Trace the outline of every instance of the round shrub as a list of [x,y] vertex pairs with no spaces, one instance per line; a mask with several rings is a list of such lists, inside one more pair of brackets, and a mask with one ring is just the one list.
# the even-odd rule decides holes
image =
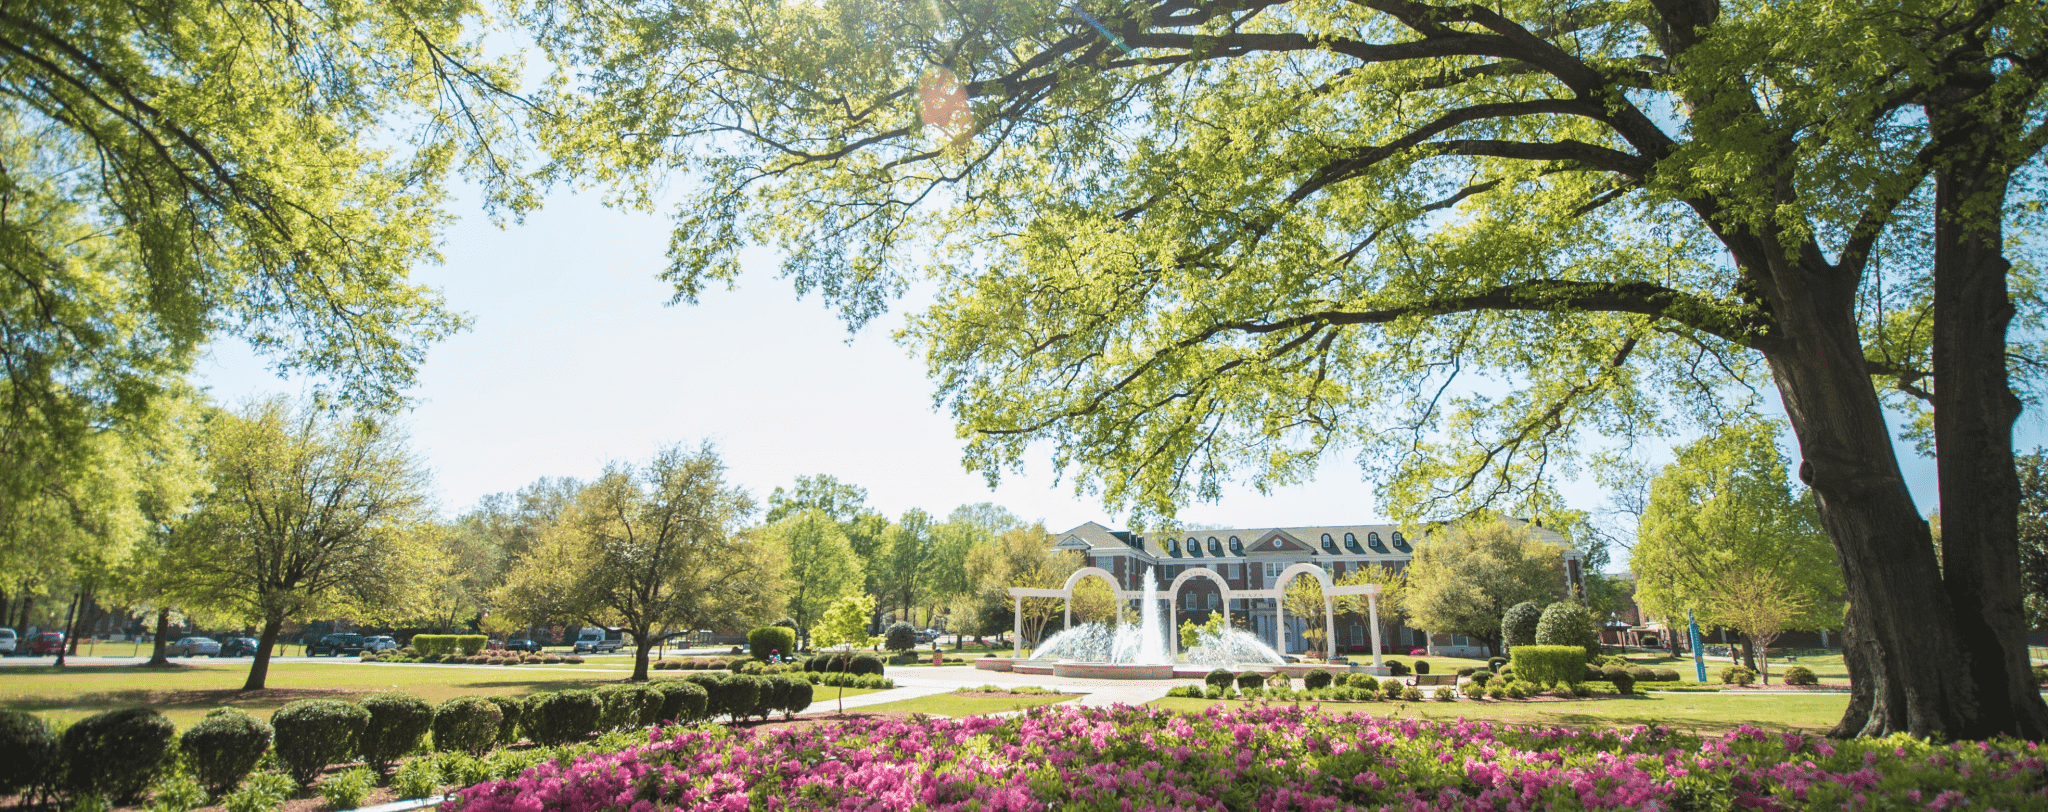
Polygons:
[[1479,670],[1479,669],[1472,667],[1462,667],[1456,670],[1456,676],[1462,678],[1469,677]]
[[803,712],[813,704],[815,696],[814,686],[806,680],[798,678],[790,678],[790,685],[782,706],[786,715],[792,715]]
[[1470,678],[1472,684],[1481,688],[1485,687],[1488,683],[1495,675],[1489,671],[1475,671]]
[[274,731],[270,724],[237,708],[221,707],[213,710],[180,737],[180,748],[193,774],[212,797],[220,797],[235,789],[270,749],[274,738]]
[[289,703],[273,714],[271,721],[275,736],[276,753],[292,778],[302,786],[309,786],[322,770],[331,765],[351,760],[357,751],[357,742],[370,721],[370,712],[356,703],[327,699],[314,699]]
[[130,708],[99,713],[77,722],[64,731],[59,743],[59,756],[66,768],[65,787],[73,796],[100,795],[124,806],[137,800],[170,758],[175,726],[160,713],[151,708]]
[[1389,670],[1390,674],[1394,676],[1405,676],[1409,674],[1410,670],[1407,664],[1399,660],[1387,659],[1384,664]]
[[526,700],[517,697],[505,696],[488,696],[484,698],[497,707],[502,715],[497,732],[497,743],[507,745],[516,743],[519,739],[520,723],[528,704]]
[[[1644,666],[1624,666],[1625,670],[1633,677],[1636,682],[1644,682],[1657,681],[1659,677],[1656,671]],[[1674,671],[1673,676],[1677,676]]]
[[1236,677],[1232,672],[1222,668],[1216,668],[1203,677],[1206,685],[1216,687],[1226,687],[1234,684]]
[[1433,692],[1432,698],[1436,701],[1443,702],[1450,702],[1455,700],[1456,696],[1455,690],[1449,686],[1437,686]]
[[884,635],[884,648],[891,651],[904,652],[916,647],[916,633],[909,623],[902,621],[897,621],[888,627]]
[[1511,679],[1514,673],[1514,669],[1512,665],[1508,665],[1496,670],[1497,676],[1504,679]]
[[1264,687],[1266,676],[1257,672],[1248,671],[1238,674],[1235,678],[1236,686],[1241,689],[1247,689]]
[[1390,697],[1398,697],[1402,689],[1407,686],[1401,680],[1392,678],[1381,680],[1380,687],[1382,692]]
[[51,774],[57,764],[58,742],[47,723],[39,717],[22,711],[0,710],[0,796],[23,794],[45,785],[55,776]]
[[505,714],[497,704],[477,695],[448,699],[433,709],[432,729],[434,746],[437,750],[463,752],[481,756],[488,753],[498,740]]
[[1497,657],[1488,658],[1488,669],[1498,674],[1502,668],[1506,666],[1509,661],[1507,657]]
[[1529,692],[1526,686],[1527,683],[1516,681],[1509,684],[1506,689],[1506,694],[1507,698],[1519,700],[1528,698]]
[[788,692],[787,683],[778,675],[755,676],[759,690],[750,715],[765,719],[781,706]]
[[1756,679],[1756,672],[1743,666],[1730,666],[1722,669],[1719,674],[1721,681],[1726,684],[1745,686],[1750,685]]
[[743,719],[752,714],[760,697],[761,687],[756,678],[750,676],[734,675],[723,680],[712,690],[711,695],[715,708],[714,713],[721,713],[736,721]]
[[1533,601],[1526,601],[1510,607],[1503,615],[1501,630],[1501,642],[1510,649],[1515,646],[1537,644],[1536,636],[1542,614],[1543,608]]
[[1417,659],[1414,665],[1414,673],[1420,675],[1430,674],[1430,664],[1425,660]]
[[1496,684],[1487,688],[1485,694],[1488,699],[1495,700],[1503,700],[1509,697],[1507,689],[1501,684]]
[[1361,673],[1346,674],[1345,681],[1348,686],[1353,688],[1372,687],[1378,687],[1378,679],[1369,674]]
[[358,741],[358,753],[369,767],[380,774],[387,774],[391,766],[417,747],[433,726],[434,708],[411,694],[388,692],[365,697],[361,703],[371,716]]
[[758,660],[764,660],[773,654],[786,657],[794,654],[796,642],[796,634],[793,629],[781,626],[763,626],[751,630],[747,636],[751,656]]
[[1332,684],[1332,675],[1324,669],[1311,669],[1304,677],[1303,681],[1304,687],[1311,690],[1327,688]]
[[643,685],[633,684],[614,684],[601,687],[595,692],[603,705],[597,727],[600,732],[630,728],[654,723],[650,721],[642,722],[643,718],[658,716],[662,700],[659,694]]
[[1377,682],[1370,681],[1363,685],[1354,687],[1349,689],[1357,700],[1374,702],[1382,700],[1382,694]]
[[1584,665],[1584,674],[1578,682],[1593,681],[1605,679],[1606,668],[1590,663]]
[[1782,682],[1787,685],[1805,686],[1819,684],[1816,675],[1809,669],[1803,666],[1794,666],[1787,669],[1783,675]]
[[572,689],[544,695],[530,699],[521,721],[527,737],[540,744],[554,746],[582,740],[596,732],[603,706],[596,693],[582,689]]
[[1678,682],[1681,678],[1677,671],[1673,669],[1654,669],[1654,681]]
[[661,721],[695,722],[706,717],[709,695],[703,686],[684,680],[671,679],[650,684],[662,697],[659,714]]
[[883,663],[879,658],[871,654],[859,654],[850,659],[850,673],[865,675],[882,675],[884,671]]
[[1401,700],[1411,702],[1422,701],[1424,697],[1419,688],[1411,685],[1404,688],[1400,696]]
[[1545,608],[1538,624],[1535,643],[1544,646],[1577,646],[1585,649],[1588,657],[1600,656],[1598,636],[1590,613],[1585,606],[1571,601],[1560,601]]
[[1613,684],[1619,694],[1626,695],[1632,694],[1636,679],[1629,669],[1611,666],[1602,670],[1602,677]]

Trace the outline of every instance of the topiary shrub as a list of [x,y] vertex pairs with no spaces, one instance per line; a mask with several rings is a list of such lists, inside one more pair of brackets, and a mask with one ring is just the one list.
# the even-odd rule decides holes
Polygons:
[[464,752],[479,756],[487,754],[497,742],[505,715],[497,704],[477,695],[448,699],[433,709],[432,730],[435,749],[442,751]]
[[1430,673],[1430,664],[1425,660],[1418,659],[1414,664],[1414,673],[1420,675],[1425,675]]
[[702,686],[686,680],[672,679],[650,684],[662,697],[659,714],[660,720],[690,723],[706,718],[709,698],[709,692]]
[[1497,674],[1509,662],[1508,658],[1495,656],[1491,658],[1487,661],[1489,670]]
[[1419,688],[1411,685],[1404,688],[1400,695],[1401,701],[1415,702],[1422,701],[1424,697]]
[[1327,688],[1332,684],[1332,675],[1327,671],[1319,668],[1310,670],[1304,677],[1303,681],[1304,687],[1311,690]]
[[751,630],[747,636],[751,656],[758,660],[765,660],[772,654],[788,656],[795,652],[796,636],[795,630],[782,626],[762,626]]
[[1584,664],[1584,675],[1580,682],[1592,681],[1596,681],[1605,679],[1605,668],[1591,663]]
[[884,635],[884,648],[891,651],[906,652],[916,647],[916,633],[909,623],[902,621],[897,621],[888,627]]
[[1384,662],[1390,674],[1394,676],[1405,676],[1410,673],[1410,669],[1408,665],[1402,661],[1389,659]]
[[1520,700],[1528,698],[1529,694],[1527,683],[1517,681],[1508,683],[1505,690],[1506,697],[1510,699]]
[[1586,678],[1586,653],[1582,646],[1566,645],[1527,645],[1517,647],[1511,651],[1513,662],[1512,669],[1516,678],[1534,683],[1540,687],[1559,683],[1578,684]]
[[732,675],[724,678],[709,686],[710,714],[723,715],[735,721],[742,719],[751,713],[759,696],[760,688],[753,676]]
[[[1659,678],[1658,673],[1654,670],[1644,666],[1624,666],[1625,670],[1633,677],[1636,682],[1644,682],[1657,681]],[[1676,672],[1672,672],[1674,680],[1676,676]]]
[[19,794],[26,795],[33,790],[46,786],[54,779],[53,773],[57,764],[58,742],[47,723],[39,717],[22,711],[0,710],[0,797]]
[[1475,671],[1470,677],[1471,684],[1478,687],[1484,688],[1495,675],[1489,671]]
[[1632,694],[1636,679],[1629,669],[1611,666],[1602,670],[1603,678],[1613,684],[1619,694],[1626,695]]
[[271,721],[275,735],[275,751],[291,777],[302,786],[309,786],[322,770],[331,765],[348,761],[356,754],[358,740],[370,721],[370,712],[356,703],[326,699],[291,702],[273,714]]
[[1455,700],[1456,696],[1455,690],[1449,686],[1437,686],[1433,692],[1432,698],[1436,701],[1443,702],[1450,702]]
[[64,787],[74,798],[92,795],[103,796],[120,805],[134,804],[166,765],[172,753],[175,727],[165,716],[151,708],[130,708],[95,714],[75,723],[65,730],[59,742],[59,757],[65,766]]
[[1682,680],[1679,674],[1676,670],[1670,669],[1655,669],[1654,674],[1655,681],[1661,681],[1676,682]]
[[543,695],[530,699],[520,722],[527,737],[540,744],[554,746],[585,739],[597,730],[603,706],[596,693],[589,690],[573,689]]
[[1264,675],[1258,672],[1246,671],[1235,676],[1236,686],[1240,689],[1262,688],[1266,680]]
[[1756,679],[1756,672],[1743,666],[1729,666],[1722,669],[1719,674],[1721,680],[1724,684],[1728,684],[1745,686],[1750,684]]
[[213,710],[180,737],[180,747],[187,765],[210,796],[219,797],[233,791],[271,748],[275,732],[270,724],[237,708],[221,707]]
[[434,709],[424,701],[410,694],[387,692],[365,697],[360,703],[371,715],[358,740],[357,751],[367,766],[381,775],[388,774],[392,765],[414,750],[433,726]]
[[1205,685],[1216,687],[1226,687],[1234,684],[1236,678],[1234,672],[1221,668],[1215,668],[1204,677]]
[[884,667],[881,659],[871,654],[857,654],[850,661],[850,672],[859,675],[872,675],[879,676],[884,674]]
[[495,705],[502,715],[497,734],[497,743],[502,744],[513,744],[519,741],[521,728],[520,723],[528,704],[526,700],[517,697],[503,696],[486,696],[485,699]]
[[815,687],[806,680],[798,678],[791,678],[789,690],[784,700],[783,708],[786,718],[805,711],[813,704],[815,697]]
[[756,698],[749,715],[765,719],[779,708],[787,693],[787,683],[782,680],[779,675],[754,676],[758,689]]
[[633,684],[613,684],[599,687],[595,693],[603,705],[597,725],[598,732],[625,729],[640,726],[644,717],[650,717],[659,713],[661,702],[660,695],[643,685]]
[[1523,645],[1533,645],[1537,643],[1537,632],[1544,607],[1532,601],[1525,601],[1509,608],[1502,616],[1501,629],[1501,641],[1511,655],[1513,647]]
[[1485,694],[1486,698],[1493,700],[1504,700],[1508,698],[1509,694],[1504,684],[1496,684],[1487,688]]
[[479,654],[487,645],[488,639],[486,635],[453,635],[452,641],[458,651],[463,655],[472,656]]
[[1586,651],[1582,661],[1601,655],[1597,631],[1590,613],[1583,605],[1570,601],[1561,601],[1550,605],[1544,609],[1538,624],[1535,643],[1544,646],[1578,646]]
[[1389,678],[1383,680],[1379,683],[1382,693],[1392,698],[1399,696],[1402,689],[1406,687],[1405,683],[1398,679]]
[[1818,684],[1817,676],[1809,669],[1803,666],[1794,666],[1787,669],[1782,676],[1782,682],[1787,685],[1805,686]]

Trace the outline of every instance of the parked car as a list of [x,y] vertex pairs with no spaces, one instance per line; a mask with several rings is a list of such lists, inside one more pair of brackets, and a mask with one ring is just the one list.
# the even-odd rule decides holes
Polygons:
[[51,631],[38,634],[31,643],[29,654],[35,656],[57,655],[64,647],[65,637],[62,632]]
[[616,628],[605,628],[587,627],[580,630],[573,650],[576,654],[617,652],[624,645],[622,629]]
[[0,627],[0,656],[17,654],[18,636],[15,630],[11,628]]
[[345,633],[328,634],[306,648],[306,656],[319,656],[323,654],[333,656],[358,655],[365,650],[365,637],[359,634]]
[[167,645],[165,649],[165,657],[178,656],[189,657],[201,654],[218,657],[221,650],[219,642],[209,637],[197,636],[187,636]]
[[255,638],[247,637],[233,637],[224,642],[217,656],[224,657],[253,657],[259,647],[259,643]]
[[366,638],[364,642],[364,649],[369,651],[378,652],[397,649],[401,647],[394,638],[389,636],[380,635]]
[[527,638],[516,638],[503,643],[505,650],[539,653],[543,651],[543,647],[538,641]]

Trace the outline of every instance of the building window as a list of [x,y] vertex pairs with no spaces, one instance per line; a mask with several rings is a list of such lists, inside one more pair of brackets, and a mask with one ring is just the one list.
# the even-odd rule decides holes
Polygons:
[[1199,596],[1191,591],[1186,597],[1185,604],[1185,609],[1191,611],[1198,609]]
[[[1230,536],[1229,543],[1230,550],[1234,553],[1242,554],[1242,544],[1238,536]],[[1212,545],[1214,541],[1212,538]]]
[[1468,637],[1460,635],[1452,635],[1450,638],[1450,644],[1454,646],[1469,646],[1470,642]]
[[1270,582],[1278,578],[1281,568],[1279,562],[1264,562],[1264,576],[1267,581]]
[[1220,608],[1220,594],[1214,593],[1210,593],[1207,597],[1207,607],[1211,612]]
[[1351,627],[1351,645],[1365,645],[1365,629],[1362,624],[1353,624]]

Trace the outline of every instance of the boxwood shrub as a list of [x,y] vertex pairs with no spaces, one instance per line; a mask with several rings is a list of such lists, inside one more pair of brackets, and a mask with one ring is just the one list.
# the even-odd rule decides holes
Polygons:
[[1637,680],[1630,669],[1613,666],[1609,666],[1602,670],[1603,678],[1614,685],[1618,693],[1624,695],[1629,695],[1633,693],[1633,686]]
[[478,756],[486,755],[498,741],[505,714],[498,705],[481,696],[466,696],[448,699],[433,709],[432,730],[434,747],[440,751],[466,752]]
[[1410,673],[1410,669],[1408,665],[1402,661],[1393,659],[1385,659],[1384,663],[1392,676],[1405,676]]
[[180,747],[187,765],[210,796],[219,797],[233,791],[272,747],[275,732],[270,724],[238,708],[222,707],[211,711],[198,723],[183,733],[180,739]]
[[1756,678],[1756,672],[1746,667],[1739,666],[1729,666],[1722,669],[1719,674],[1721,680],[1724,684],[1728,684],[1745,686],[1751,684]]
[[350,760],[357,752],[358,740],[370,721],[370,712],[356,703],[327,699],[293,701],[279,709],[272,717],[277,755],[291,777],[302,786],[308,786],[328,766]]
[[435,710],[424,701],[411,694],[388,692],[367,696],[360,702],[371,716],[358,741],[358,753],[366,764],[380,775],[389,773],[390,767],[420,745],[421,741],[432,728]]
[[1430,673],[1430,664],[1425,660],[1421,659],[1417,659],[1414,664],[1414,673],[1420,675],[1426,675]]
[[660,712],[662,700],[659,694],[647,686],[638,684],[615,684],[602,686],[596,692],[603,705],[598,726],[599,731],[606,731],[639,727],[653,724]]
[[518,697],[504,696],[488,696],[484,698],[495,705],[502,714],[497,733],[497,743],[506,745],[513,744],[519,740],[521,728],[520,724],[528,704],[526,700]]
[[48,784],[57,763],[58,742],[47,723],[39,717],[17,710],[0,710],[0,796],[24,794]]
[[527,737],[540,744],[554,746],[582,740],[597,731],[603,704],[595,692],[582,689],[571,689],[531,698],[520,721]]
[[1328,671],[1319,668],[1310,670],[1304,677],[1303,683],[1305,687],[1312,690],[1325,688],[1329,687],[1332,681],[1332,675]]
[[884,666],[881,659],[871,654],[857,654],[850,660],[850,669],[851,673],[863,675],[874,675],[878,676],[884,674]]
[[711,694],[718,713],[722,713],[734,720],[743,719],[752,714],[760,697],[762,687],[756,677],[741,675],[732,675],[721,681]]
[[1792,666],[1785,671],[1782,679],[1783,683],[1788,685],[1805,686],[1818,684],[1817,676],[1809,669],[1803,666]]
[[756,677],[759,690],[751,715],[766,719],[774,712],[781,709],[789,691],[788,684],[780,674]]
[[120,805],[134,804],[171,759],[175,727],[166,717],[152,708],[129,708],[99,713],[74,723],[64,731],[59,744],[59,757],[66,766],[65,787],[74,798],[90,795],[103,796]]
[[1237,687],[1241,689],[1259,688],[1264,686],[1266,676],[1257,672],[1247,671],[1237,675],[1235,679]]
[[1234,672],[1221,668],[1217,668],[1205,675],[1204,680],[1208,686],[1221,688],[1233,685],[1236,678]]
[[815,688],[808,680],[792,677],[788,677],[791,683],[783,703],[782,708],[786,717],[806,711],[813,703],[815,696]]
[[709,694],[704,687],[693,682],[681,679],[668,679],[649,684],[662,696],[659,717],[661,721],[695,722],[706,718]]
[[796,634],[794,629],[781,626],[763,626],[752,629],[747,636],[749,651],[752,657],[758,660],[766,660],[772,653],[787,657],[795,652]]
[[1511,667],[1516,678],[1543,686],[1558,684],[1577,685],[1586,679],[1586,651],[1582,645],[1525,645],[1515,647],[1511,652],[1513,663]]

